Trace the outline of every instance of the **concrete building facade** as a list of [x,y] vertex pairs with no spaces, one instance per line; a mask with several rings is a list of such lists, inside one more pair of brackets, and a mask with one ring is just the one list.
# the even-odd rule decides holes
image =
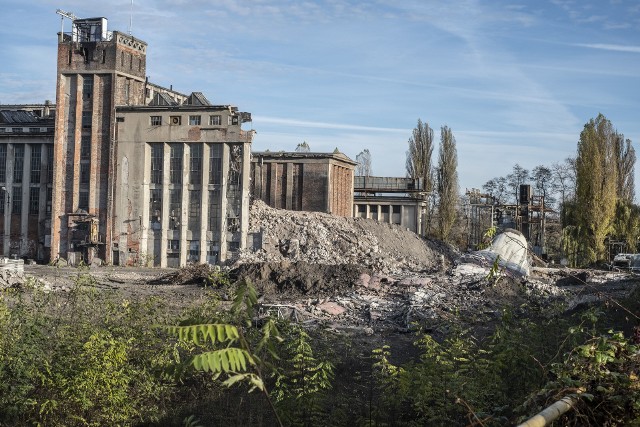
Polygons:
[[0,248],[4,257],[19,258],[28,258],[40,261],[49,260],[50,236],[53,183],[53,158],[54,108],[48,101],[44,104],[24,105],[0,105]]
[[353,190],[353,179],[356,162],[336,150],[334,153],[282,152],[253,152],[251,163],[251,192],[254,197],[263,201],[271,207],[285,209],[301,211],[313,211],[329,213],[340,216],[352,216]]
[[354,187],[355,195],[353,205],[353,217],[374,219],[380,222],[399,225],[422,236],[424,225],[427,205],[427,201],[421,189],[423,184],[420,179],[389,177],[355,176],[354,181]]
[[[54,186],[51,241],[51,258],[62,257],[72,262],[82,260],[89,262],[96,258],[118,265],[138,263],[162,266],[183,266],[189,261],[223,261],[246,241],[249,159],[252,132],[243,132],[240,125],[251,117],[231,106],[214,106],[200,93],[184,94],[150,83],[146,77],[146,43],[124,33],[108,31],[106,18],[73,19],[71,33],[59,33],[58,42]],[[201,221],[209,223],[208,213],[213,199],[220,203],[216,226],[196,230],[191,207],[195,208],[199,193]],[[211,164],[213,152],[220,164],[220,180],[212,184],[205,168]]]

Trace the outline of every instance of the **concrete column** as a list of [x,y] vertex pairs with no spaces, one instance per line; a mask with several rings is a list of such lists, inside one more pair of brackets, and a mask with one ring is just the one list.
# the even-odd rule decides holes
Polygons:
[[6,178],[4,194],[5,211],[4,218],[4,230],[3,249],[3,253],[6,257],[10,257],[11,222],[12,216],[11,214],[12,208],[11,200],[13,188],[13,175],[15,160],[15,152],[13,144],[7,144],[6,167]]
[[28,246],[29,204],[30,194],[31,162],[32,148],[31,144],[25,144],[23,164],[22,189],[21,223],[20,236],[20,247],[18,253],[21,257]]
[[[43,239],[47,233],[45,224],[48,218],[46,211],[47,183],[46,185],[48,171],[50,167],[48,157],[48,144],[40,144],[41,155],[40,166],[41,173],[40,182],[41,182],[39,194],[38,222],[39,232],[41,229],[43,234],[39,237]],[[42,259],[44,256],[44,243],[38,246],[37,257]]]
[[149,254],[148,241],[150,218],[150,199],[151,161],[151,148],[149,144],[144,143],[143,150],[143,178],[141,186],[141,195],[142,199],[141,203],[140,222],[140,231],[139,254],[146,267],[147,255]]
[[[241,235],[240,240],[240,249],[245,249],[248,237],[249,223],[250,191],[250,182],[249,178],[250,174],[251,158],[251,143],[243,143],[242,164],[242,192],[241,207],[240,230]],[[287,204],[290,205],[290,189],[287,184]]]
[[170,172],[170,153],[169,144],[165,143],[163,145],[163,173],[162,196],[162,208],[161,231],[160,254],[154,254],[154,258],[160,255],[160,267],[165,268],[167,267],[167,250],[169,227],[169,194]]
[[189,144],[183,144],[182,187],[181,197],[182,195],[180,218],[180,256],[179,260],[180,266],[185,266],[187,263],[187,258],[189,247],[187,242],[188,226],[189,195],[190,157],[190,148]]
[[227,195],[227,190],[229,167],[229,145],[224,142],[222,152],[222,171],[221,190],[220,229],[220,242],[219,261],[225,261],[227,258],[227,218],[228,214]]
[[365,218],[370,219],[370,206],[368,203],[364,206],[366,207],[365,212]]
[[199,263],[207,263],[207,233],[209,214],[209,180],[210,158],[210,144],[203,144],[202,157],[203,155],[202,163],[201,208],[201,228],[199,237],[200,241],[200,246]]
[[[400,208],[400,223],[401,227],[406,228],[406,222],[404,216],[404,205],[401,205]],[[419,232],[418,234],[420,234]]]
[[291,210],[293,206],[293,175],[294,163],[285,163],[286,171],[286,209]]

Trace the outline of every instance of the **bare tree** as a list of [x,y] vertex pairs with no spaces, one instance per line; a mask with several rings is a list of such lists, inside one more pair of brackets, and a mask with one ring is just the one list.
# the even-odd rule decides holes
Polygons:
[[553,182],[553,174],[550,168],[543,165],[538,165],[532,169],[529,179],[531,179],[537,191],[536,191],[539,196],[543,196],[545,205],[551,205],[555,204],[555,199],[552,194]]
[[356,176],[372,176],[371,155],[369,149],[365,149],[356,156],[356,160],[357,164],[356,169]]
[[492,196],[497,204],[501,204],[505,202],[505,196],[507,192],[507,177],[497,177],[488,181],[483,185],[483,189],[491,196]]
[[551,165],[552,179],[552,186],[553,190],[560,195],[560,202],[562,206],[569,200],[573,199],[575,192],[576,175],[575,164],[575,158],[566,158],[562,163],[556,162]]
[[307,153],[305,152],[310,152],[310,148],[309,144],[305,141],[302,141],[304,142],[298,144],[296,147],[295,152],[302,152]]
[[444,125],[441,129],[441,139],[439,148],[438,165],[438,217],[440,238],[445,241],[449,240],[452,228],[456,221],[457,213],[457,203],[459,195],[458,187],[457,156],[456,141],[450,128]]
[[519,191],[520,185],[525,184],[529,176],[529,170],[525,169],[518,164],[513,166],[513,172],[506,177],[508,184],[512,191],[512,193],[515,197],[515,202],[517,205],[519,198]]

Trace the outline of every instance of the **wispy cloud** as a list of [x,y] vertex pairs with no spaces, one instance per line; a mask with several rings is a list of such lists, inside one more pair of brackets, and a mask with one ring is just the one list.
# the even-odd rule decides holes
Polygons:
[[587,48],[614,51],[634,53],[640,53],[640,46],[627,45],[605,44],[596,43],[594,44],[572,44],[575,46]]
[[410,133],[410,130],[397,128],[376,127],[339,123],[333,123],[309,121],[299,120],[287,118],[283,118],[264,116],[259,116],[253,115],[253,121],[259,123],[285,125],[295,127],[314,128],[338,130],[367,131],[365,132],[383,132],[405,134]]

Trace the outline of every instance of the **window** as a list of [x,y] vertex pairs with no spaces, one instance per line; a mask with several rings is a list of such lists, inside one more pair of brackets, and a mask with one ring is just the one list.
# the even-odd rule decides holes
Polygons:
[[41,173],[41,145],[33,145],[31,153],[31,159],[30,182],[32,183],[40,183]]
[[182,144],[177,144],[173,143],[175,144],[170,144],[170,183],[175,184],[182,184],[183,148]]
[[194,232],[200,230],[201,206],[201,190],[194,190],[189,192],[189,208],[188,225],[188,229]]
[[214,237],[218,235],[220,232],[221,206],[221,193],[219,189],[209,191],[209,199],[208,230],[211,231]]
[[15,133],[19,133],[23,132],[23,128],[21,127],[14,127],[13,129],[12,127],[12,132]]
[[82,128],[85,129],[90,129],[92,126],[92,111],[90,110],[88,111],[83,111],[82,114]]
[[90,163],[86,163],[82,162],[84,163],[80,163],[80,175],[79,180],[80,178],[80,184],[88,184],[90,181]]
[[182,209],[181,203],[182,201],[182,191],[179,189],[174,189],[169,191],[169,222],[169,228],[175,230],[179,229],[181,219]]
[[30,127],[29,130],[30,133],[36,133],[40,132],[40,128],[36,127]]
[[54,146],[52,145],[47,145],[47,160],[48,168],[47,172],[48,178],[47,182],[49,183],[53,183],[53,172],[54,166],[53,162],[54,158]]
[[222,122],[221,117],[221,115],[213,115],[209,116],[209,125],[212,126],[220,126]]
[[197,262],[199,261],[200,249],[200,241],[198,240],[192,240],[187,242],[189,246],[188,259],[189,262]]
[[7,149],[7,145],[5,144],[1,144],[0,147],[0,182],[5,182],[6,180],[6,169]]
[[85,75],[84,77],[83,75],[83,96],[86,98],[90,98],[93,92],[93,76],[89,75]]
[[180,249],[180,240],[176,239],[169,239],[167,242],[167,250],[173,252],[178,252]]
[[228,125],[238,125],[238,116],[231,115],[229,116],[228,117]]
[[195,126],[199,126],[201,123],[201,116],[199,115],[193,115],[189,116],[189,125]]
[[151,146],[151,184],[162,184],[163,176],[162,172],[163,164],[163,148],[164,148],[162,143],[152,143]]
[[150,223],[152,230],[160,230],[160,227],[162,219],[162,189],[152,189],[150,192],[149,209]]
[[5,213],[6,197],[7,192],[3,190],[4,191],[0,191],[0,214],[4,214]]
[[79,194],[78,207],[79,209],[83,209],[88,212],[89,206],[89,195],[88,191],[80,191]]
[[211,144],[210,147],[210,153],[209,176],[209,184],[220,185],[222,181],[222,160],[223,144]]
[[16,183],[22,183],[23,179],[24,157],[24,146],[22,145],[15,146],[14,159],[14,176],[13,181]]
[[12,213],[15,214],[20,214],[22,211],[22,188],[20,187],[13,187],[12,195],[11,199],[12,205]]
[[170,124],[173,125],[180,125],[181,123],[181,116],[171,116],[170,119]]
[[190,160],[189,183],[191,184],[198,185],[202,183],[202,144],[190,144]]
[[30,189],[29,210],[29,214],[32,215],[38,215],[39,211],[39,204],[40,188],[38,187],[31,187]]
[[152,126],[158,126],[162,125],[162,116],[150,116],[151,127]]
[[88,160],[90,159],[91,147],[91,136],[89,135],[82,135],[81,137],[80,158],[82,160]]

